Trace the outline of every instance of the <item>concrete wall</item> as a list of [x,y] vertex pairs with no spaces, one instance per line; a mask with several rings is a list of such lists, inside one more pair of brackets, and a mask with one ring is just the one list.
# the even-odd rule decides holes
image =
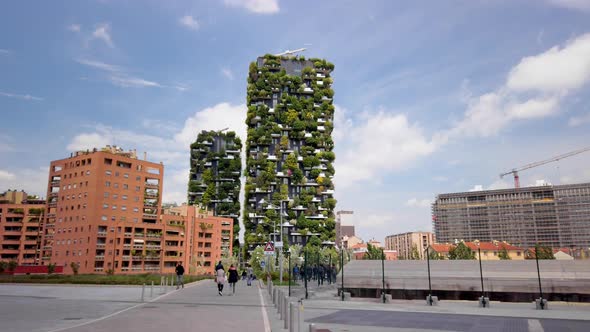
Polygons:
[[[514,293],[539,293],[536,265],[534,260],[522,261],[482,261],[485,292]],[[583,294],[590,295],[590,264],[586,261],[569,261],[539,260],[543,293],[568,294]],[[467,292],[481,292],[481,285],[478,261],[459,260],[447,261],[430,261],[432,290]],[[405,290],[409,291],[428,290],[427,261],[385,261],[385,288],[391,290]],[[358,260],[349,262],[344,268],[344,288],[349,289],[382,289],[382,276],[381,261]],[[341,278],[341,273],[336,280],[340,288]]]

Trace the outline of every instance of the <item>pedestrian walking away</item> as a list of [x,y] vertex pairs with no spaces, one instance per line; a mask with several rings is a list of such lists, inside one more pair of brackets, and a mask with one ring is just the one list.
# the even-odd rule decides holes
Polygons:
[[218,288],[218,292],[221,297],[223,294],[223,290],[226,277],[225,271],[221,261],[220,261],[218,265],[216,267],[216,281]]
[[299,272],[299,268],[297,264],[295,264],[295,266],[293,268],[293,278],[296,282],[298,280]]
[[178,290],[181,285],[183,289],[184,288],[184,284],[183,277],[185,271],[183,265],[182,267],[182,262],[178,262],[178,263],[175,270],[177,278],[176,287]]
[[250,286],[253,279],[254,278],[253,271],[252,267],[248,264],[247,267],[247,285]]
[[247,276],[247,274],[246,270],[243,270],[241,275],[242,279],[242,280],[246,280]]
[[235,294],[235,286],[239,278],[237,269],[235,268],[233,264],[231,264],[229,269],[228,272],[228,282],[232,290],[232,294]]

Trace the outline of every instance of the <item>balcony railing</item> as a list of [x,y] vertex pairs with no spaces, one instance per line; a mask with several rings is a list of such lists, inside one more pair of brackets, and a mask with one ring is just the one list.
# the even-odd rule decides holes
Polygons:
[[106,244],[104,243],[97,243],[96,246],[96,248],[105,248]]
[[105,259],[105,256],[103,255],[97,255],[96,257],[95,255],[95,260],[101,261]]
[[98,231],[97,234],[97,236],[105,236],[107,235],[107,231]]

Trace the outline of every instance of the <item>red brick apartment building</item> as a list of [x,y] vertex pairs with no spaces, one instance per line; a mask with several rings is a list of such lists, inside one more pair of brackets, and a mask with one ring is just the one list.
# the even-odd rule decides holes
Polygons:
[[40,255],[39,246],[41,241],[42,231],[42,222],[44,217],[45,207],[45,201],[29,196],[23,191],[14,191],[10,190],[0,195],[0,260],[5,261],[16,261],[18,265],[35,265],[40,263]]
[[231,255],[234,235],[233,230],[233,218],[215,217],[211,213],[200,210],[198,206],[191,206],[183,205],[178,207],[172,207],[164,209],[162,220],[165,227],[165,249],[162,273],[172,273],[177,262],[182,261],[189,274],[213,274],[215,266],[226,250]]
[[231,218],[214,217],[200,212],[196,206],[171,207],[162,212],[161,206],[164,168],[162,164],[138,159],[135,151],[124,151],[120,148],[108,146],[99,150],[77,152],[68,158],[51,162],[47,194],[47,212],[41,250],[44,262],[63,266],[66,274],[73,273],[72,263],[76,265],[79,273],[105,273],[111,271],[116,274],[135,273],[173,273],[177,262],[182,261],[189,273],[212,273],[216,261],[220,260],[223,249],[232,250],[233,231]]
[[127,272],[145,273],[160,271],[164,226],[159,222],[163,183],[163,164],[138,159],[135,151],[124,151],[117,147],[108,146],[100,150],[80,151],[73,154],[68,158],[50,162],[45,228],[43,236],[42,251],[43,260],[64,267],[64,273],[72,273],[71,263],[77,264],[79,273],[107,272],[111,269],[114,273]]

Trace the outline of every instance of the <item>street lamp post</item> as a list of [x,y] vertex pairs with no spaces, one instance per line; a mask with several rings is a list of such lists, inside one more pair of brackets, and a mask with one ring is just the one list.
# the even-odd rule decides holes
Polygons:
[[482,305],[485,309],[486,305],[485,292],[484,285],[482,267],[481,254],[481,250],[478,246],[479,265],[480,273],[481,285],[482,293],[481,297]]
[[429,251],[429,247],[427,247],[426,250],[427,261],[428,275],[429,292],[428,299],[428,303],[431,307],[433,304],[431,284],[430,264]]

